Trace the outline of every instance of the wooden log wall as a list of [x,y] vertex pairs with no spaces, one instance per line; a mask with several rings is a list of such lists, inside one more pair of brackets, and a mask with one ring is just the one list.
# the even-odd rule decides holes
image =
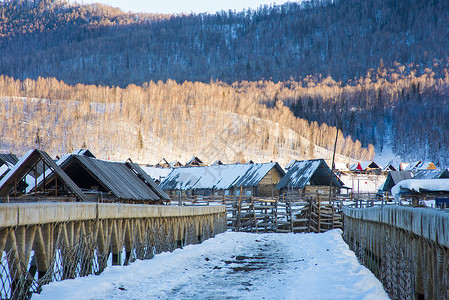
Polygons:
[[157,206],[120,204],[84,203],[32,203],[28,204],[0,204],[0,253],[2,253],[0,269],[0,278],[2,286],[0,293],[0,299],[28,299],[33,292],[38,292],[41,286],[49,282],[93,274],[99,274],[106,268],[108,259],[112,256],[112,265],[127,264],[136,259],[147,259],[162,251],[171,251],[186,244],[198,243],[226,230],[226,210],[224,206],[192,207]]
[[449,299],[449,213],[445,210],[437,210],[429,208],[418,208],[399,206],[384,206],[358,209],[354,208],[343,208],[344,220],[344,239],[356,254],[360,262],[370,269],[383,284],[385,289],[392,299]]

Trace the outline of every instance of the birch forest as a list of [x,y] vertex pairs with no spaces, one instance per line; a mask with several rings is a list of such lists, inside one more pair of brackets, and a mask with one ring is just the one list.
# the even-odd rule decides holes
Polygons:
[[402,161],[429,160],[441,167],[449,166],[448,100],[449,88],[449,7],[444,0],[411,0],[315,0],[263,6],[242,11],[223,11],[212,14],[184,14],[176,15],[127,13],[105,5],[85,5],[58,0],[6,0],[0,2],[0,101],[2,122],[1,150],[22,154],[26,149],[38,146],[55,155],[86,146],[102,158],[124,159],[128,156],[135,157],[141,162],[153,163],[163,157],[172,160],[186,160],[195,154],[208,161],[219,159],[229,162],[246,160],[283,162],[295,158],[330,157],[338,127],[337,160],[368,160],[390,148]]

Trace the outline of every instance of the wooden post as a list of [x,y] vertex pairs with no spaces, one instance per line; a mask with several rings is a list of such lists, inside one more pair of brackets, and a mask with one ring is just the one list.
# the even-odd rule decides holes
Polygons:
[[237,219],[236,226],[236,230],[238,233],[240,229],[241,215],[242,193],[242,186],[240,186],[240,192],[237,205],[238,205],[237,210]]
[[331,208],[332,210],[331,216],[332,215],[331,229],[334,229],[335,224],[334,223],[335,213],[335,209],[334,204],[335,206],[335,200],[333,196],[332,198],[332,190],[331,192],[331,196],[332,204],[331,202],[332,206]]
[[312,212],[312,199],[309,197],[307,197],[307,202],[309,203],[308,216],[308,227],[307,232],[310,233],[311,224]]
[[293,215],[293,214],[291,202],[292,202],[291,199],[286,200],[288,201],[288,205],[290,216],[291,232],[294,232]]
[[253,210],[253,215],[255,230],[256,233],[258,233],[258,227],[257,222],[258,222],[257,220],[255,207],[254,200],[253,196],[251,194],[251,202]]

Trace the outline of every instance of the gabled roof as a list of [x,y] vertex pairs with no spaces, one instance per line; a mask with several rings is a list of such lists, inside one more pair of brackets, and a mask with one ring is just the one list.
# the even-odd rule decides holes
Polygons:
[[169,165],[171,168],[178,167],[182,167],[183,165],[178,161],[173,161],[175,162],[170,162]]
[[162,168],[154,167],[145,166],[141,167],[145,172],[146,173],[155,181],[157,180],[160,181],[166,177],[172,170],[172,168]]
[[366,161],[361,163],[361,166],[363,170],[372,169],[380,169],[379,165],[377,164],[373,161]]
[[79,149],[72,152],[72,154],[75,154],[82,155],[94,158],[96,158],[90,150],[86,149]]
[[221,160],[216,160],[212,165],[212,166],[223,165],[223,164]]
[[0,154],[0,165],[7,163],[12,164],[10,165],[15,165],[19,160],[16,155],[12,154]]
[[38,149],[34,149],[27,152],[15,165],[5,176],[0,182],[0,196],[6,196],[10,194],[14,188],[16,183],[20,181],[41,161],[42,161],[52,170],[53,174],[57,175],[65,184],[72,193],[80,200],[87,201],[85,194],[81,190],[67,175],[51,158],[47,153]]
[[296,159],[292,159],[285,167],[285,170],[287,170],[296,162],[298,161]]
[[358,164],[353,164],[350,166],[350,170],[353,171],[362,171],[364,170],[361,164],[362,163],[356,163]]
[[409,179],[413,178],[412,177],[412,172],[410,171],[390,171],[388,174],[386,179],[383,185],[381,190],[390,192],[392,187],[401,181]]
[[385,171],[398,171],[398,169],[394,166],[392,162],[388,163],[382,170]]
[[166,159],[164,158],[162,158],[156,165],[156,167],[169,167],[170,165]]
[[[161,199],[168,199],[168,197],[139,166],[131,162],[126,163],[105,161],[82,155],[69,154],[64,156],[57,162],[61,167],[81,188],[90,189],[92,184],[101,186],[100,190],[112,193],[116,198],[126,200],[144,200],[157,201]],[[52,184],[52,180],[51,173],[47,175],[46,184],[48,185]],[[43,183],[43,175],[38,180],[38,189]]]
[[235,187],[248,187],[257,186],[260,182],[267,174],[271,169],[276,168],[283,176],[285,173],[278,163],[257,163],[253,164],[232,164],[211,166],[195,167],[190,167],[176,168],[162,181],[160,185],[163,190],[183,190],[206,189],[226,190]]
[[424,169],[418,171],[413,178],[414,179],[434,179],[445,178],[449,178],[449,171],[446,169]]
[[193,156],[186,164],[186,166],[201,166],[205,164],[197,157],[197,156]]
[[437,168],[434,163],[430,162],[423,162],[416,168],[414,169],[417,170],[436,170]]
[[423,163],[420,161],[414,161],[416,162],[412,162],[407,165],[404,169],[404,171],[411,171],[417,168],[419,168],[417,167]]
[[313,160],[297,161],[290,167],[287,173],[276,186],[276,189],[288,188],[297,189],[303,189],[307,184],[316,185],[330,185],[332,177],[332,181],[333,185],[341,188],[344,184],[330,169],[324,160],[325,159],[315,159]]
[[153,191],[162,199],[169,200],[170,198],[153,180],[138,164],[134,163],[129,159],[128,160],[125,164],[127,166],[143,181],[149,186],[150,186]]

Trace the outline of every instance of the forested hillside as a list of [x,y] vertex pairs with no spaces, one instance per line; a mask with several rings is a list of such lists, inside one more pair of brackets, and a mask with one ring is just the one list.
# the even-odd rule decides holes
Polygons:
[[[297,118],[279,99],[272,109],[258,102],[260,98],[271,99],[277,92],[278,85],[270,83],[260,85],[253,83],[241,83],[238,87],[219,82],[212,82],[208,84],[187,82],[180,84],[170,80],[165,83],[149,82],[140,87],[131,84],[126,89],[80,85],[69,86],[55,79],[21,80],[0,76],[0,95],[9,95],[0,98],[0,118],[5,121],[0,124],[1,150],[22,154],[29,148],[39,147],[54,155],[70,152],[80,147],[89,148],[101,158],[124,159],[130,156],[142,163],[155,163],[162,157],[171,160],[187,161],[194,153],[209,163],[219,159],[226,163],[234,163],[251,159],[255,161],[277,161],[283,165],[292,159],[320,158],[331,159],[333,146],[336,133],[336,127],[319,127],[317,123]],[[348,158],[359,159],[371,159],[375,153],[372,144],[366,149],[362,148],[359,141],[354,141],[340,132],[337,147],[337,161],[348,162]],[[286,91],[285,97],[291,95],[291,91]]]
[[[48,0],[7,0],[0,3],[0,73],[18,79],[56,78],[70,84],[94,84],[106,86],[112,91],[134,84],[146,92],[147,86],[200,86],[214,89],[218,87],[232,90],[230,98],[237,103],[242,92],[253,101],[266,106],[256,106],[271,113],[281,106],[289,107],[295,116],[309,120],[308,125],[300,128],[282,123],[287,128],[327,149],[331,149],[330,142],[315,141],[316,137],[327,131],[326,136],[333,135],[326,127],[336,126],[341,111],[343,135],[362,141],[354,149],[368,148],[371,142],[380,153],[387,144],[391,144],[395,153],[405,160],[431,160],[442,166],[449,166],[448,108],[449,6],[446,1],[429,0],[338,0],[310,1],[273,6],[262,6],[254,10],[221,12],[216,14],[169,15],[131,14],[103,5],[83,6]],[[7,97],[20,95],[29,90],[24,81],[17,92],[9,93],[7,83],[2,94]],[[348,155],[355,158],[372,157],[371,150],[352,150]],[[82,101],[93,102],[108,102],[115,97],[92,96]],[[173,96],[174,101],[198,101],[198,91],[188,97]],[[212,97],[207,107],[222,106],[220,97]],[[49,99],[73,100],[78,98],[69,95]],[[154,99],[165,99],[164,92],[153,95]],[[176,145],[181,134],[169,139]],[[238,110],[237,115],[255,116]],[[33,93],[29,97],[42,97]],[[87,90],[97,89],[88,85]],[[149,101],[146,95],[141,101]]]
[[396,61],[402,64],[409,63],[432,66],[432,59],[445,59],[449,48],[449,9],[446,1],[412,0],[368,0],[306,1],[301,4],[289,3],[279,6],[265,6],[241,12],[223,11],[219,13],[181,16],[153,16],[131,15],[103,6],[76,6],[48,0],[27,0],[17,1],[7,0],[0,3],[1,52],[0,73],[18,78],[55,77],[70,84],[85,83],[126,86],[131,83],[140,85],[145,82],[170,79],[181,82],[185,80],[209,82],[211,78],[231,83],[240,80],[254,81],[262,79],[280,81],[312,75],[332,76],[338,82],[364,75],[369,68],[376,68],[382,58],[385,65],[390,66]]

